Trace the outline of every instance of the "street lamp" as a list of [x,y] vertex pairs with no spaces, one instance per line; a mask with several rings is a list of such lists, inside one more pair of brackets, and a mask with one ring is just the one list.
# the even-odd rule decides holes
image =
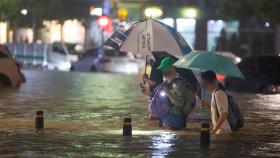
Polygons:
[[28,14],[28,10],[26,9],[22,9],[20,13],[25,16],[26,15]]
[[158,17],[162,16],[163,12],[161,8],[157,7],[149,7],[147,8],[146,8],[144,12],[145,16],[154,18],[158,18]]
[[182,10],[182,15],[183,17],[192,18],[196,18],[198,14],[198,12],[196,8],[185,8],[183,9]]

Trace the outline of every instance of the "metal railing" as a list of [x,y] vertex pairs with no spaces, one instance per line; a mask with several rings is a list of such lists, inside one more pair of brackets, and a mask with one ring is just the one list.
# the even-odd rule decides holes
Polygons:
[[24,65],[37,66],[46,66],[47,62],[48,53],[48,49],[50,45],[46,44],[41,44],[35,43],[31,44],[25,43],[8,43],[6,44],[10,51],[15,57],[18,61]]

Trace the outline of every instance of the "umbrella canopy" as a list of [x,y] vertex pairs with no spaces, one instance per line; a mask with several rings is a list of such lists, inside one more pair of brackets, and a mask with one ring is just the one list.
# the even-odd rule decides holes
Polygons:
[[141,54],[147,55],[154,51],[162,51],[167,52],[175,56],[181,56],[193,51],[181,35],[173,28],[167,25],[155,20],[151,19],[147,19],[145,20],[140,20],[133,23],[128,26],[114,32],[113,35],[103,44],[112,47],[120,51],[128,52],[132,52],[136,54]]
[[202,72],[210,70],[216,72],[214,73],[221,74],[227,76],[235,77],[244,79],[243,75],[237,66],[229,59],[220,55],[216,54],[212,52],[200,52],[194,51],[185,56],[181,59],[177,61],[174,65],[177,67],[191,69],[197,71]]

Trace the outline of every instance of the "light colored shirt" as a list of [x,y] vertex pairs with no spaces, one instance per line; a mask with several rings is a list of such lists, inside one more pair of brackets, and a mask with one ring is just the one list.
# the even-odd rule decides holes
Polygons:
[[[228,100],[227,96],[223,90],[214,90],[213,94],[212,92],[211,107],[211,117],[213,126],[217,126],[218,116],[219,115],[223,113],[228,112]],[[229,133],[231,133],[231,129],[227,119],[226,119],[221,126],[217,131],[216,134]]]

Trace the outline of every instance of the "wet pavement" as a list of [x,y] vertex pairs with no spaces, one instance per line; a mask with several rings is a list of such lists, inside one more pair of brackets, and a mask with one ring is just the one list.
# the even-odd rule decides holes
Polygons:
[[[218,136],[212,136],[212,141],[209,148],[202,148],[199,144],[199,125],[210,117],[205,113],[195,113],[190,116],[188,123],[188,129],[179,132],[165,131],[158,128],[158,121],[147,121],[146,98],[141,95],[138,88],[138,76],[113,74],[77,73],[38,71],[24,71],[28,82],[18,89],[4,88],[0,90],[0,157],[153,157],[157,158],[166,157],[207,157],[211,158],[226,157],[280,157],[280,95],[240,94],[234,94],[244,113],[247,122],[244,128],[239,132],[228,135]],[[122,137],[122,121],[125,116],[131,117],[133,124],[133,137],[129,138]],[[43,110],[45,118],[45,129],[41,131],[34,130],[34,118],[37,110]]]

